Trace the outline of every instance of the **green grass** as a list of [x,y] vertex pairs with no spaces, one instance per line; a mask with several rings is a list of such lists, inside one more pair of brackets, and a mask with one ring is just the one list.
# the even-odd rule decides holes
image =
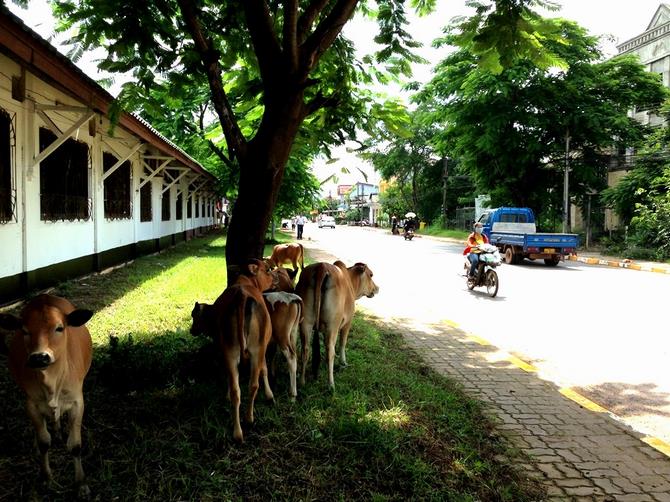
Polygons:
[[417,232],[421,234],[434,236],[445,237],[453,238],[465,241],[470,233],[463,230],[449,229],[445,229],[438,225],[433,227],[432,225],[427,227]]
[[[431,370],[404,343],[401,335],[381,328],[374,320],[357,314],[351,333],[347,369],[337,369],[335,394],[329,393],[324,365],[318,378],[299,388],[298,402],[288,400],[288,379],[282,357],[278,358],[279,373],[275,389],[276,403],[272,406],[260,393],[256,401],[256,424],[245,428],[245,443],[239,447],[232,441],[230,412],[218,354],[209,342],[188,334],[193,301],[213,301],[225,287],[225,239],[212,236],[182,244],[159,255],[142,258],[109,274],[61,284],[55,292],[97,312],[88,325],[95,342],[94,364],[85,384],[84,465],[95,500],[149,501],[280,500],[486,500],[530,501],[542,498],[541,490],[512,467],[514,454],[496,434],[477,401],[467,398],[454,383]],[[20,500],[27,492],[38,472],[32,432],[23,409],[23,397],[2,366],[0,376],[3,412],[0,416],[0,501]],[[55,442],[51,457],[57,485],[50,494],[50,500],[72,500],[72,466],[62,443]]]

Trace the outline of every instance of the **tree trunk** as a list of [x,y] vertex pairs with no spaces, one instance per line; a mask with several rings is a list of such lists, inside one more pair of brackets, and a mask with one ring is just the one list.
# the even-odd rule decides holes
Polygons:
[[291,99],[280,99],[282,105],[274,107],[268,104],[267,109],[276,110],[267,112],[256,136],[250,141],[245,155],[239,159],[240,165],[240,178],[238,195],[232,213],[226,247],[226,255],[228,278],[228,284],[233,284],[239,273],[239,267],[249,260],[262,258],[265,241],[265,237],[278,196],[281,183],[294,140],[302,120],[300,116],[303,104],[301,93]]

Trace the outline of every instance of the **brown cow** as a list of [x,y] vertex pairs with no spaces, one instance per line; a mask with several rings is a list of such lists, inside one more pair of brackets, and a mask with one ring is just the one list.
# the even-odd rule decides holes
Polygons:
[[270,272],[264,262],[252,259],[242,271],[235,284],[228,287],[211,306],[197,303],[192,312],[193,324],[190,332],[195,335],[203,333],[218,341],[223,354],[228,377],[229,393],[232,403],[234,427],[233,436],[236,441],[243,442],[243,434],[239,417],[240,394],[238,365],[242,359],[250,358],[249,405],[246,417],[247,423],[254,423],[254,402],[259,386],[259,375],[263,378],[265,394],[268,399],[274,398],[268,382],[265,352],[272,335],[271,320],[261,292],[276,285],[276,279]]
[[[324,333],[328,359],[329,385],[334,391],[334,362],[336,341],[339,333],[340,337],[340,360],[342,365],[346,366],[346,345],[355,308],[355,301],[363,296],[372,297],[380,291],[372,278],[373,274],[366,264],[358,263],[348,268],[339,260],[333,264],[317,263],[308,266],[303,270],[296,288],[296,292],[304,301],[304,317],[300,327],[302,350],[302,364],[301,385],[305,383],[306,362],[309,356],[309,346],[313,329]],[[317,374],[320,354],[314,353],[313,358],[313,370]]]
[[304,270],[304,250],[302,244],[298,243],[289,243],[285,244],[279,244],[274,246],[272,254],[270,258],[274,264],[280,267],[287,262],[291,262],[294,270],[298,268],[297,264],[300,263],[300,268]]
[[[294,279],[299,271],[297,270],[286,269],[279,267],[274,269],[271,273],[276,276],[276,280],[277,284],[274,290],[286,292],[293,293],[295,288],[294,285]],[[272,264],[273,262],[266,260],[266,263]]]
[[[290,388],[290,394],[293,401],[297,396],[297,387],[296,383],[297,373],[297,366],[296,343],[299,325],[302,320],[302,299],[297,295],[287,292],[281,291],[279,292],[271,292],[263,294],[267,308],[270,314],[272,325],[272,340],[285,356],[289,368]],[[269,358],[271,362],[274,376],[274,355],[275,347],[269,353]]]
[[92,358],[92,344],[89,332],[84,325],[94,314],[89,310],[77,309],[67,300],[49,295],[39,295],[24,307],[20,318],[7,314],[0,314],[0,328],[17,331],[9,345],[9,368],[14,378],[27,395],[27,412],[37,434],[37,442],[41,456],[41,473],[47,483],[51,483],[52,477],[48,453],[51,443],[51,436],[47,428],[47,420],[53,423],[54,430],[59,432],[61,415],[67,412],[69,420],[69,431],[66,445],[74,460],[75,479],[80,499],[90,496],[81,461],[81,427],[84,410],[83,381],[90,367]]

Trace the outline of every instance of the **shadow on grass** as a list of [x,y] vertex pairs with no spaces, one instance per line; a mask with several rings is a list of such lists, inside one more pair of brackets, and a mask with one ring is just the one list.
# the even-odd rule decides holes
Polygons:
[[[426,366],[415,355],[404,350],[400,335],[375,330],[358,319],[352,330],[349,354],[350,367],[337,370],[335,395],[328,392],[324,367],[318,378],[300,389],[297,403],[288,400],[288,378],[280,356],[274,404],[267,403],[260,391],[256,401],[256,424],[245,426],[245,444],[238,446],[231,439],[232,422],[217,352],[210,344],[187,333],[138,334],[96,351],[94,364],[85,384],[84,464],[95,500],[268,500],[359,499],[406,500],[408,496],[429,500],[531,500],[538,493],[505,462],[494,459],[506,450],[485,421],[478,404]],[[21,500],[38,473],[32,431],[23,409],[22,396],[3,371],[0,379],[5,405],[0,433],[0,501]],[[61,484],[49,494],[49,500],[72,500],[72,465],[62,443],[56,443],[51,451],[55,478]],[[247,383],[244,379],[242,410],[247,407]]]

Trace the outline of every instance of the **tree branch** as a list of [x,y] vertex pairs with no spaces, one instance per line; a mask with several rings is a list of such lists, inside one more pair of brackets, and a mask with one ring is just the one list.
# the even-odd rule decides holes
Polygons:
[[331,0],[312,0],[298,20],[297,28],[298,32],[297,34],[299,42],[302,44],[306,38],[309,31],[310,31],[315,20],[329,2]]
[[336,106],[340,101],[338,97],[333,95],[326,97],[319,91],[315,97],[308,102],[303,106],[302,116],[304,118],[314,113],[320,109],[328,107],[332,108]]
[[228,158],[220,147],[218,147],[211,139],[207,141],[210,148],[219,158],[226,165],[232,169],[235,167],[232,161]]
[[310,34],[300,48],[300,64],[301,70],[305,76],[315,67],[321,56],[332,44],[339,34],[346,23],[351,18],[359,0],[338,0],[336,4],[326,18],[321,20],[312,34]]
[[292,72],[296,71],[298,66],[298,53],[297,30],[297,20],[298,0],[284,0],[284,15],[283,38],[283,45],[284,53],[289,64],[290,70]]
[[190,0],[177,0],[186,26],[194,42],[195,47],[200,56],[209,82],[213,105],[218,116],[225,136],[231,158],[245,156],[247,143],[240,129],[226,95],[221,78],[222,70],[219,61],[218,51],[214,50],[210,41],[205,37],[193,4]]
[[281,58],[281,49],[272,25],[271,17],[266,0],[246,0],[242,2],[244,9],[247,26],[251,37],[255,52],[257,58],[262,79],[266,88],[277,78],[276,67]]

